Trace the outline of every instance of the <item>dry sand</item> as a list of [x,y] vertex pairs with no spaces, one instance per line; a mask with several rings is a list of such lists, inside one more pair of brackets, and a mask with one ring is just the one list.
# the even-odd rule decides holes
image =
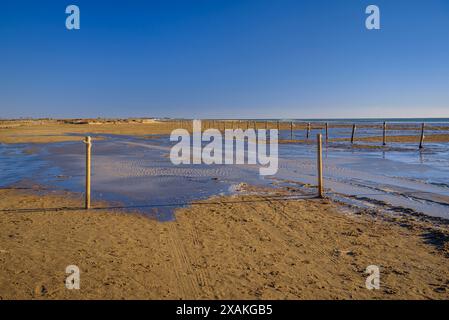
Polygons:
[[154,121],[149,123],[125,122],[98,124],[73,124],[61,122],[43,122],[19,123],[15,125],[7,124],[0,125],[0,143],[45,143],[82,140],[83,136],[69,135],[76,134],[82,135],[87,134],[114,134],[133,135],[164,134],[168,134],[173,130],[175,123],[168,124],[164,122],[160,122]]
[[[177,221],[161,223],[138,214],[121,212],[117,209],[105,209],[106,203],[94,203],[99,208],[88,212],[79,208],[82,203],[82,196],[72,193],[35,190],[0,189],[0,299],[90,299],[94,298],[131,299],[251,299],[378,299],[449,299],[449,228],[447,224],[427,221],[410,216],[387,218],[362,212],[353,213],[327,200],[283,200],[267,195],[242,195],[227,197],[216,197],[177,211]],[[66,265],[75,264],[81,269],[81,290],[69,290],[64,287]],[[369,291],[365,287],[365,268],[372,264],[381,266],[381,289]]]

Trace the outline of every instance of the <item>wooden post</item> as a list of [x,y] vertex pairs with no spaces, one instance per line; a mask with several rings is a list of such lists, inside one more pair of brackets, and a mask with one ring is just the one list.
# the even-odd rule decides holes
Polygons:
[[309,139],[310,132],[311,128],[311,126],[310,121],[307,125],[307,127],[306,138]]
[[254,123],[254,130],[257,130],[257,124],[255,120]]
[[351,144],[355,143],[354,142],[355,133],[356,129],[356,125],[354,124],[353,123],[352,131],[351,140]]
[[280,131],[280,123],[278,119],[277,124],[277,130]]
[[291,140],[293,140],[293,122],[291,122],[290,125],[291,136]]
[[268,130],[268,121],[265,121],[265,130]]
[[322,169],[323,171],[322,158],[322,136],[321,134],[317,134],[317,161],[318,181],[318,196],[319,198],[323,198],[323,174]]
[[91,145],[92,145],[90,136],[86,136],[85,139],[84,143],[86,144],[86,171],[85,192],[85,209],[90,209],[90,204],[91,204],[90,200],[91,192]]
[[326,144],[328,141],[328,122],[326,122],[325,125],[325,134]]
[[419,149],[422,149],[423,148],[423,144],[425,136],[424,135],[425,123],[422,123],[421,132],[420,140]]
[[387,127],[386,122],[383,122],[383,144],[385,147],[386,143],[386,129]]

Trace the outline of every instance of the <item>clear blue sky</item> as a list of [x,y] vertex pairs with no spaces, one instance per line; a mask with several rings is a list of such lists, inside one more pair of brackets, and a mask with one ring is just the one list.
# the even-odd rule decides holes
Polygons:
[[[370,0],[311,0],[307,1],[289,0],[106,1],[82,0],[55,1],[35,0],[31,1],[8,0],[0,2],[0,117],[117,117],[140,116],[252,118],[371,117],[449,117],[449,0]],[[381,12],[381,31],[365,30],[365,7],[370,4],[379,5]],[[70,4],[79,5],[81,13],[81,31],[70,31],[65,28],[65,7]]]

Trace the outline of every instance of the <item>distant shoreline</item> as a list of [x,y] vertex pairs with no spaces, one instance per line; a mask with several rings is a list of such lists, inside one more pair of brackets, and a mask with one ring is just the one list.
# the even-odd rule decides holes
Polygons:
[[35,118],[32,117],[28,118],[0,118],[0,121],[64,121],[75,120],[120,121],[143,121],[147,120],[160,121],[188,121],[196,119],[206,120],[227,121],[275,121],[288,122],[292,121],[303,122],[375,122],[386,122],[415,123],[428,122],[435,123],[449,123],[449,117],[409,118],[218,118],[220,117],[212,118],[205,117],[205,118],[196,117],[198,118],[177,118],[165,117],[161,118],[155,117],[110,117],[77,117],[61,118],[57,117],[53,118]]

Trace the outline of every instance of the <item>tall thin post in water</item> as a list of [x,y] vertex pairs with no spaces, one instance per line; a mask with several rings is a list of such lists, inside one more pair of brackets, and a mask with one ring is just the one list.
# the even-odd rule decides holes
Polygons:
[[291,140],[293,140],[293,122],[291,122],[290,125],[291,136]]
[[323,198],[323,174],[322,169],[323,171],[322,158],[322,136],[321,134],[317,134],[317,161],[318,181],[318,196],[319,198]]
[[325,134],[326,144],[328,141],[328,122],[326,122],[325,125]]
[[387,127],[386,122],[383,122],[383,146],[387,145],[386,144],[386,131]]
[[85,195],[85,209],[90,209],[91,201],[90,202],[91,190],[91,147],[92,145],[90,136],[86,136],[84,142],[86,145],[86,164]]
[[280,140],[280,123],[278,119],[277,121],[277,134]]
[[306,138],[309,139],[311,127],[310,121],[308,124],[307,122],[307,127]]
[[351,144],[355,143],[354,142],[355,134],[356,130],[356,126],[357,125],[353,124],[352,131],[351,140]]
[[269,121],[265,120],[265,135],[267,140],[268,134],[268,126],[269,128],[268,122]]
[[421,129],[421,133],[420,140],[419,149],[422,149],[423,148],[423,144],[425,136],[424,135],[425,123],[422,123]]

